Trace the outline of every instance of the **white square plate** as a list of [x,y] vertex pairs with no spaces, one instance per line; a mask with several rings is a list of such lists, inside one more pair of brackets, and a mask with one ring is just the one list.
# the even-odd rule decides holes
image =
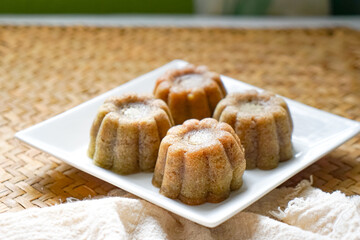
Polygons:
[[[151,183],[152,173],[140,173],[127,176],[121,176],[109,171],[93,165],[91,160],[86,153],[89,140],[90,127],[99,107],[107,97],[129,92],[152,92],[156,78],[167,70],[173,68],[180,68],[187,64],[185,61],[175,60],[167,64],[84,103],[52,118],[19,132],[15,136],[19,139],[58,158],[75,167],[134,194],[176,214],[202,225],[209,227],[214,227],[222,223],[254,202],[282,183],[358,133],[360,128],[360,123],[334,115],[291,100],[286,99],[292,115],[294,123],[293,143],[295,154],[291,160],[281,163],[276,169],[265,171],[257,169],[246,171],[244,175],[244,184],[240,190],[232,192],[229,198],[218,204],[207,203],[199,206],[188,206],[179,201],[167,198],[159,194],[159,189],[154,187]],[[238,91],[243,91],[247,89],[260,89],[245,83],[223,76],[222,78],[226,88],[229,92]]]

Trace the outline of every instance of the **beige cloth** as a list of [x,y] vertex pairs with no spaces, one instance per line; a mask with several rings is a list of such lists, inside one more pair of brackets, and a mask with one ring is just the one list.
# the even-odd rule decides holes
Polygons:
[[[14,213],[8,213],[0,214],[0,239],[302,239],[360,239],[360,196],[347,197],[339,192],[328,194],[312,187],[308,181],[303,181],[295,188],[286,188],[276,189],[245,210],[219,226],[212,229],[201,226],[169,212],[143,200],[126,197],[110,197],[94,200],[78,201],[40,209],[30,209]],[[124,195],[123,191],[118,190],[111,195]]]

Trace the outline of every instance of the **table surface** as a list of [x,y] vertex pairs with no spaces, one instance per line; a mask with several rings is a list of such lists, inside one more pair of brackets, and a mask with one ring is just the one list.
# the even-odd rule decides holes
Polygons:
[[[19,21],[16,25],[0,25],[0,97],[2,101],[0,108],[0,212],[17,211],[25,208],[49,206],[64,201],[70,196],[80,199],[108,194],[115,187],[68,165],[57,159],[16,140],[13,135],[18,131],[56,115],[174,59],[182,59],[195,64],[205,64],[212,70],[260,87],[320,109],[359,121],[360,83],[360,32],[350,28],[336,27],[318,28],[254,29],[209,27],[160,27],[122,26],[114,27],[66,26],[33,26],[36,22],[24,27]],[[286,182],[285,186],[293,186],[303,179],[314,175],[314,186],[329,192],[339,190],[349,195],[360,194],[360,137],[357,136]],[[5,24],[2,16],[0,22]]]

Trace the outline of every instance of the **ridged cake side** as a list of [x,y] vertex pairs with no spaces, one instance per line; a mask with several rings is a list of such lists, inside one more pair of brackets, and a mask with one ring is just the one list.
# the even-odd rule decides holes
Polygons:
[[245,149],[245,156],[247,163],[247,169],[251,169],[257,167],[261,169],[271,169],[277,167],[280,161],[285,161],[291,158],[293,154],[291,140],[291,136],[293,127],[290,112],[284,100],[268,92],[259,93],[255,91],[249,91],[244,93],[234,93],[230,94],[224,99],[220,101],[214,113],[214,118],[227,123],[234,128],[242,143]]
[[161,99],[167,103],[176,124],[182,124],[185,120],[193,118],[198,119],[202,119],[211,116],[218,102],[227,95],[219,74],[213,72],[209,72],[206,67],[202,66],[197,67],[190,65],[184,68],[171,70],[165,73],[164,75],[157,79],[154,90],[155,97]]
[[231,191],[239,189],[242,184],[242,176],[245,169],[245,162],[243,150],[239,139],[233,130],[228,124],[222,123],[218,123],[216,120],[207,118],[201,121],[195,120],[188,120],[182,125],[171,128],[161,144],[152,182],[153,185],[160,188],[160,193],[170,198],[178,199],[187,204],[194,205],[210,202],[216,203],[222,201],[228,197]]
[[128,94],[121,97],[114,97],[107,100],[100,108],[91,128],[90,135],[90,142],[88,150],[89,157],[93,159],[95,164],[101,167],[109,169],[120,174],[129,174],[141,171],[153,171],[157,157],[161,139],[165,136],[168,129],[174,124],[169,110],[166,104],[161,100],[145,95]]

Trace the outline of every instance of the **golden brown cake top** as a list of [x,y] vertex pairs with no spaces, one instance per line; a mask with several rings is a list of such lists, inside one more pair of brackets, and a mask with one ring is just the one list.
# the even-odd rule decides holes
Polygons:
[[220,75],[214,72],[209,71],[206,66],[201,66],[187,65],[186,67],[179,69],[173,69],[168,71],[157,80],[155,90],[159,84],[165,81],[174,88],[176,88],[180,91],[193,89],[196,88],[202,88],[206,86],[210,85],[215,81],[216,83],[220,83]]
[[267,91],[259,92],[255,90],[247,90],[249,91],[241,92],[229,93],[224,99],[219,102],[214,112],[213,117],[216,119],[220,119],[221,116],[224,117],[223,115],[233,115],[235,119],[238,116],[249,116],[253,118],[259,117],[263,117],[277,115],[282,115],[287,116],[290,126],[291,132],[293,128],[293,124],[290,112],[288,107],[284,99],[275,95],[275,94]]
[[256,115],[279,110],[279,108],[287,108],[285,101],[283,99],[268,91],[258,92],[255,90],[250,90],[245,92],[239,93],[240,92],[232,93],[228,94],[226,98],[221,102],[228,107],[237,109],[235,110],[244,114],[246,113]]
[[166,103],[159,99],[155,99],[151,94],[145,94],[129,93],[121,96],[117,96],[111,97],[105,100],[104,104],[100,107],[100,111],[103,110],[108,112],[120,119],[131,121],[136,121],[142,119],[148,118],[152,118],[160,112],[158,111],[164,112],[168,116],[171,123],[173,124],[172,118]]
[[165,141],[173,142],[174,147],[180,147],[188,151],[194,150],[198,150],[202,148],[207,148],[212,146],[216,146],[220,144],[222,140],[228,137],[235,138],[236,142],[240,145],[240,141],[238,137],[235,133],[233,129],[227,123],[223,123],[211,118],[206,118],[200,121],[195,119],[186,120],[182,125],[178,125],[171,128],[168,132]]

